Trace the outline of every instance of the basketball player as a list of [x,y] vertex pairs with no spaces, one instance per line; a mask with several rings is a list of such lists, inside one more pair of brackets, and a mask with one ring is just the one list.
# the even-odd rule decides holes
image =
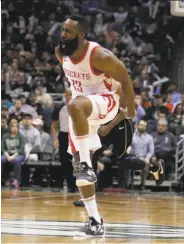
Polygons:
[[90,150],[94,151],[101,147],[101,143],[97,132],[100,125],[105,124],[113,119],[117,115],[119,108],[119,95],[116,93],[117,89],[117,80],[121,84],[124,94],[127,109],[126,118],[130,119],[135,117],[135,110],[133,84],[123,63],[114,56],[111,52],[94,42],[90,42],[86,40],[88,29],[87,20],[82,16],[72,16],[64,22],[59,46],[55,49],[56,57],[62,65],[66,76],[71,85],[72,94],[72,98],[67,106],[69,115],[69,143],[73,154],[79,151],[80,160],[76,165],[76,184],[79,188],[83,200],[89,216],[89,224],[84,227],[81,231],[84,235],[100,236],[104,236],[104,228],[103,221],[99,214],[95,198],[95,188],[94,184],[97,180],[96,176],[93,169],[90,157]]

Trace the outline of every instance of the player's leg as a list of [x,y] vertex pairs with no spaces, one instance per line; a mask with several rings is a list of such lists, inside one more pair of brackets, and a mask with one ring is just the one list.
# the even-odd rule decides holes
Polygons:
[[114,144],[119,163],[119,175],[122,175],[121,171],[126,170],[141,170],[142,172],[142,184],[144,184],[145,180],[150,172],[154,176],[157,185],[162,183],[164,180],[163,174],[163,169],[161,161],[155,160],[151,160],[151,162],[147,164],[144,160],[138,159],[140,158],[130,156],[130,152],[132,141],[134,130],[134,126],[132,121],[130,120],[122,120],[117,126],[117,127],[112,130],[112,134],[111,139],[112,137],[112,143]]
[[78,149],[80,158],[80,162],[86,162],[89,167],[92,167],[90,156],[89,141],[89,126],[87,118],[89,117],[92,112],[93,107],[91,101],[87,97],[81,96],[74,99],[71,99],[67,105],[68,112],[72,121],[73,130],[75,135],[78,142]]
[[[81,233],[87,235],[103,236],[104,234],[104,230],[103,221],[100,216],[98,210],[95,195],[95,184],[88,184],[90,185],[79,186],[80,196],[81,194],[81,200],[78,200],[79,203],[78,204],[82,206],[85,206],[86,209],[89,217],[89,225],[87,225],[78,232],[77,231],[76,235],[81,235]],[[74,161],[73,165],[75,169],[78,167],[78,164],[80,160],[79,153],[80,152],[76,152],[74,155]],[[92,152],[90,152],[90,156],[92,156]]]
[[[82,231],[87,234],[98,235],[104,235],[104,229],[103,222],[98,212],[97,206],[95,198],[95,188],[94,184],[97,180],[96,176],[92,167],[90,156],[90,149],[92,149],[92,143],[92,139],[96,139],[100,144],[100,140],[97,134],[97,130],[95,130],[101,123],[105,123],[113,119],[117,113],[119,105],[118,101],[118,97],[113,97],[112,95],[102,96],[93,95],[86,97],[81,96],[71,100],[68,104],[68,110],[72,123],[74,135],[74,139],[76,140],[77,148],[79,152],[80,161],[75,164],[76,176],[76,184],[79,188],[81,195],[88,213],[90,221],[90,224]],[[92,127],[92,121],[94,127],[94,135],[89,137],[89,125],[88,121],[90,121],[90,127]],[[99,119],[101,114],[105,120]]]

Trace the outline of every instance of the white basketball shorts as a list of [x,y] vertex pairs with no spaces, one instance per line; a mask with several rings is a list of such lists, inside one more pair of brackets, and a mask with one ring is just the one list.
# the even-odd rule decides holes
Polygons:
[[[119,96],[116,94],[101,94],[99,95],[92,95],[86,96],[91,100],[93,107],[93,109],[91,114],[88,118],[89,128],[89,136],[90,150],[95,151],[100,148],[101,148],[101,142],[98,133],[99,126],[105,124],[114,119],[118,112],[119,106]],[[71,119],[69,117],[69,145],[68,152],[72,154],[76,153],[78,150],[78,140],[76,140],[75,135],[74,133]]]

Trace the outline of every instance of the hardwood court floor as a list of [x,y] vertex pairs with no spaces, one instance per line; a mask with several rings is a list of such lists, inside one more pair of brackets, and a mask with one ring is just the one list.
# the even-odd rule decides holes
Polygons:
[[73,236],[74,230],[83,225],[83,222],[87,221],[87,215],[84,207],[75,208],[71,203],[78,198],[79,194],[71,194],[55,192],[14,191],[6,190],[2,190],[2,221],[1,225],[2,237],[2,243],[94,243],[92,244],[102,243],[184,243],[184,197],[173,194],[153,194],[155,193],[140,195],[133,193],[129,194],[107,193],[103,193],[97,194],[97,200],[99,204],[99,210],[105,221],[106,231],[106,238],[102,240],[98,238],[92,238],[84,240],[76,240]]

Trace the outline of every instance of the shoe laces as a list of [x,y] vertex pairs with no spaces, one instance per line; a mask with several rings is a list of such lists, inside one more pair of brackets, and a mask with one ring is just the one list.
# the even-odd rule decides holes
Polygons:
[[80,162],[76,167],[76,171],[81,175],[85,175],[86,171],[86,168],[84,164],[83,166]]
[[89,222],[85,224],[84,228],[87,229],[91,229],[92,223],[92,221],[90,219]]
[[92,225],[92,220],[89,220],[89,222],[85,224],[85,229],[89,230],[94,233],[95,233],[96,229],[96,226],[98,225]]

